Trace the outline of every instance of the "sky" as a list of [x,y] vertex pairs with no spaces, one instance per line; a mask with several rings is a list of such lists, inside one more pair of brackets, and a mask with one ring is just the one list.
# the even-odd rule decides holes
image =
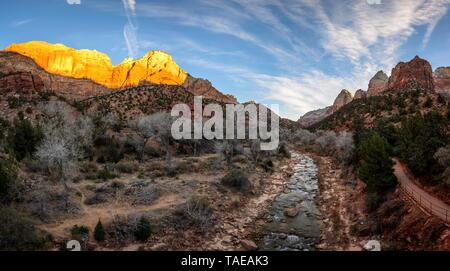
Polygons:
[[140,58],[148,51],[157,49],[168,52],[181,67],[195,77],[206,78],[220,91],[235,95],[241,103],[252,100],[269,105],[278,103],[281,116],[296,120],[306,112],[330,105],[342,88],[353,92],[360,88],[366,90],[370,78],[379,70],[383,70],[389,75],[393,67],[400,61],[407,61],[417,55],[430,61],[434,69],[441,66],[450,66],[450,0],[213,0],[38,0],[9,0],[6,8],[0,9],[0,48],[4,48],[10,44],[36,40],[59,43],[78,49],[95,49],[109,55],[113,63],[117,64],[127,57]]

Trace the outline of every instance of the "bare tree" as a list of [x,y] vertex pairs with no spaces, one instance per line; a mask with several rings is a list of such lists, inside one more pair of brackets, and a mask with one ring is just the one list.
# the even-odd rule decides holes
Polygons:
[[90,118],[83,116],[76,118],[70,106],[61,102],[50,102],[43,107],[44,116],[44,122],[42,126],[44,137],[35,154],[39,161],[45,165],[50,175],[54,178],[61,181],[65,189],[65,193],[66,203],[69,204],[69,188],[67,182],[77,174],[77,163],[83,152],[83,148],[92,148],[92,137],[93,125]]
[[136,129],[142,138],[142,142],[141,157],[143,160],[145,147],[149,139],[154,137],[158,137],[166,152],[166,158],[169,163],[171,161],[170,144],[172,137],[171,132],[172,118],[170,114],[165,112],[159,112],[154,114],[142,117],[137,122]]
[[329,154],[335,150],[336,134],[334,131],[319,131],[315,134],[318,136],[315,140],[315,143],[318,144],[320,152],[327,154]]
[[344,131],[339,134],[336,138],[335,145],[336,150],[335,154],[339,160],[341,162],[346,164],[350,163],[353,157],[354,153],[354,147],[353,134],[349,132]]

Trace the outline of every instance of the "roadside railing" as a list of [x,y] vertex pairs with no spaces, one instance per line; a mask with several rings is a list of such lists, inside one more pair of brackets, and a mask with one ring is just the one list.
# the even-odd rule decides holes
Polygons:
[[401,182],[400,187],[413,201],[414,201],[427,212],[432,215],[436,216],[442,220],[448,225],[450,224],[450,210],[434,204],[426,198],[422,196],[420,192],[415,190],[412,186],[402,183]]

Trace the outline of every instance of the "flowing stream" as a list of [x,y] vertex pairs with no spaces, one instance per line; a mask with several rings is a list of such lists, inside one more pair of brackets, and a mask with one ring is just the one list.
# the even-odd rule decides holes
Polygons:
[[314,199],[319,193],[317,177],[317,167],[311,157],[301,154],[293,153],[291,158],[295,161],[294,172],[288,181],[286,189],[273,202],[268,223],[265,228],[262,240],[260,242],[259,246],[261,250],[305,250],[303,251],[313,250],[316,243],[320,241],[321,226],[320,219],[320,213],[315,204]]

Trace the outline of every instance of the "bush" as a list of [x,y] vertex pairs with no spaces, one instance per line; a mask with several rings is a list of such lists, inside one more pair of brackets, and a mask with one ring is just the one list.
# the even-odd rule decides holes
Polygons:
[[270,158],[265,160],[264,161],[261,165],[263,169],[267,172],[273,172],[274,164],[273,162]]
[[34,127],[29,120],[21,118],[17,118],[14,122],[8,133],[8,139],[9,145],[14,153],[16,157],[19,161],[28,156],[31,156],[36,150],[43,137],[43,133],[38,127]]
[[184,214],[188,219],[191,224],[197,227],[202,231],[206,231],[211,225],[213,217],[213,211],[208,200],[203,197],[194,196],[189,199],[186,204],[184,210]]
[[4,158],[0,156],[0,201],[4,202],[8,199],[9,193],[10,190],[16,180],[18,171],[18,167],[17,163],[14,158],[10,157],[6,157]]
[[79,240],[88,237],[89,233],[89,228],[86,226],[81,226],[75,225],[71,228],[71,232],[72,238]]
[[119,143],[115,140],[111,139],[110,141],[109,139],[109,144],[106,145],[106,149],[104,151],[104,160],[108,162],[116,163],[120,161],[123,157],[124,156]]
[[0,250],[29,250],[38,248],[42,245],[42,241],[39,236],[36,229],[34,222],[25,216],[19,213],[15,210],[9,207],[4,206],[0,206]]
[[102,180],[105,181],[110,180],[108,179],[113,179],[118,177],[118,175],[111,171],[109,167],[110,166],[105,166],[103,169],[98,172],[97,177],[97,178]]
[[283,143],[279,146],[278,151],[278,155],[284,158],[291,158],[291,154],[286,145],[286,144]]
[[139,165],[135,162],[130,162],[132,161],[127,162],[121,161],[114,166],[116,170],[122,173],[127,173],[129,174],[134,172],[138,170],[139,169]]
[[249,180],[245,174],[240,170],[236,169],[233,169],[222,178],[221,182],[223,185],[235,188],[239,190],[246,190],[250,188],[251,184]]
[[100,242],[105,240],[105,232],[102,224],[100,220],[99,220],[94,230],[94,236],[95,240]]
[[139,221],[136,226],[134,233],[135,238],[139,241],[146,241],[149,237],[152,231],[151,225],[149,221],[144,217],[141,217]]

